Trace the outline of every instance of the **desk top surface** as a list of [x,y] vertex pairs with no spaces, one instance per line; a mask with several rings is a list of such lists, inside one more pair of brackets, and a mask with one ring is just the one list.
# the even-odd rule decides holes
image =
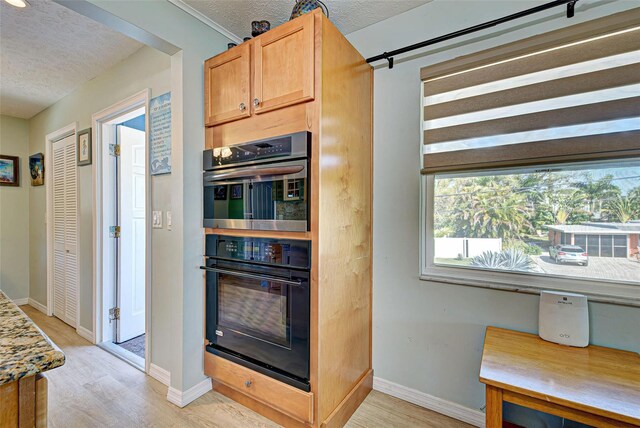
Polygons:
[[585,348],[569,347],[545,341],[535,335],[488,326],[486,333],[480,375],[481,382],[493,386],[550,402],[618,420],[640,425],[640,355],[636,353],[591,345]]

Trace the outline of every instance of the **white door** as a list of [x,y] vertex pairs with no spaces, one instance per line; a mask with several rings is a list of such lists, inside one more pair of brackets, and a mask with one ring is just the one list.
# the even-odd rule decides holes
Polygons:
[[78,191],[75,134],[53,143],[52,157],[53,197],[53,288],[54,300],[53,311],[54,315],[74,327],[76,326],[79,286],[78,257]]
[[118,140],[121,152],[120,159],[120,187],[119,191],[120,205],[120,225],[121,229],[120,248],[120,280],[118,286],[117,296],[118,300],[117,305],[120,309],[120,317],[116,334],[116,341],[120,343],[145,333],[145,201],[145,132],[118,125]]

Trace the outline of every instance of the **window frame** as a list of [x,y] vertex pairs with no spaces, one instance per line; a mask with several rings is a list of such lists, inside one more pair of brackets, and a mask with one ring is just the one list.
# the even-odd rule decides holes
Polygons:
[[[567,292],[585,294],[593,301],[627,305],[640,307],[640,284],[636,285],[632,283],[616,281],[586,279],[575,277],[556,277],[537,273],[519,272],[501,272],[472,267],[450,266],[434,263],[434,249],[435,243],[433,230],[434,220],[433,210],[435,174],[429,174],[420,176],[421,181],[420,186],[421,193],[420,200],[420,271],[419,276],[421,280],[518,292],[537,294],[543,290],[555,290]],[[578,281],[580,286],[575,286]]]
[[[486,65],[501,60],[528,54],[528,52],[539,51],[609,33],[637,27],[640,19],[640,8],[638,8],[558,30],[537,35],[511,43],[425,67],[421,69],[420,96],[420,136],[419,153],[422,172],[420,176],[420,197],[419,251],[420,263],[418,275],[420,280],[533,294],[548,289],[585,294],[593,301],[640,307],[640,284],[610,280],[600,280],[571,277],[560,277],[536,273],[490,271],[472,267],[450,266],[434,263],[434,218],[433,214],[434,198],[434,172],[425,170],[424,159],[425,81]],[[573,163],[588,163],[596,158],[585,155],[575,157],[567,156],[563,159],[551,159],[547,162],[541,159],[540,164],[551,163],[558,165]],[[491,171],[503,169],[507,162],[497,162],[494,167],[480,161],[475,165]],[[638,151],[631,153],[626,146],[621,149],[627,150],[627,156],[638,157]],[[473,165],[467,171],[473,171]]]

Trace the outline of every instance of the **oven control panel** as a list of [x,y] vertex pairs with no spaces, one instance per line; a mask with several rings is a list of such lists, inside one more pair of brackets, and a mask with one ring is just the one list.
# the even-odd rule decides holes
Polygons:
[[252,142],[242,143],[235,145],[210,149],[203,151],[203,170],[208,171],[247,164],[260,163],[267,161],[280,161],[280,158],[301,158],[308,157],[309,153],[309,145],[311,141],[311,134],[307,132],[296,133]]
[[212,160],[213,166],[219,166],[228,165],[279,156],[286,156],[291,154],[291,143],[290,139],[284,138],[272,140],[268,142],[243,144],[243,145],[218,148],[212,149]]
[[206,235],[206,256],[212,258],[250,262],[254,262],[271,265],[308,269],[310,265],[310,241],[241,237],[234,237],[215,235]]

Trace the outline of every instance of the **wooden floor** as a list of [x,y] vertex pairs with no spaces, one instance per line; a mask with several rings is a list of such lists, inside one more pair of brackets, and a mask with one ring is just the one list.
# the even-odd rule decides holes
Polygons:
[[[73,428],[82,427],[277,427],[274,423],[250,410],[215,392],[209,392],[181,410],[166,400],[167,387],[77,335],[74,329],[55,318],[47,316],[29,306],[21,306],[22,310],[66,353],[67,360],[64,366],[46,373],[49,380],[49,427]],[[469,425],[373,390],[346,426],[349,427],[468,427]]]

